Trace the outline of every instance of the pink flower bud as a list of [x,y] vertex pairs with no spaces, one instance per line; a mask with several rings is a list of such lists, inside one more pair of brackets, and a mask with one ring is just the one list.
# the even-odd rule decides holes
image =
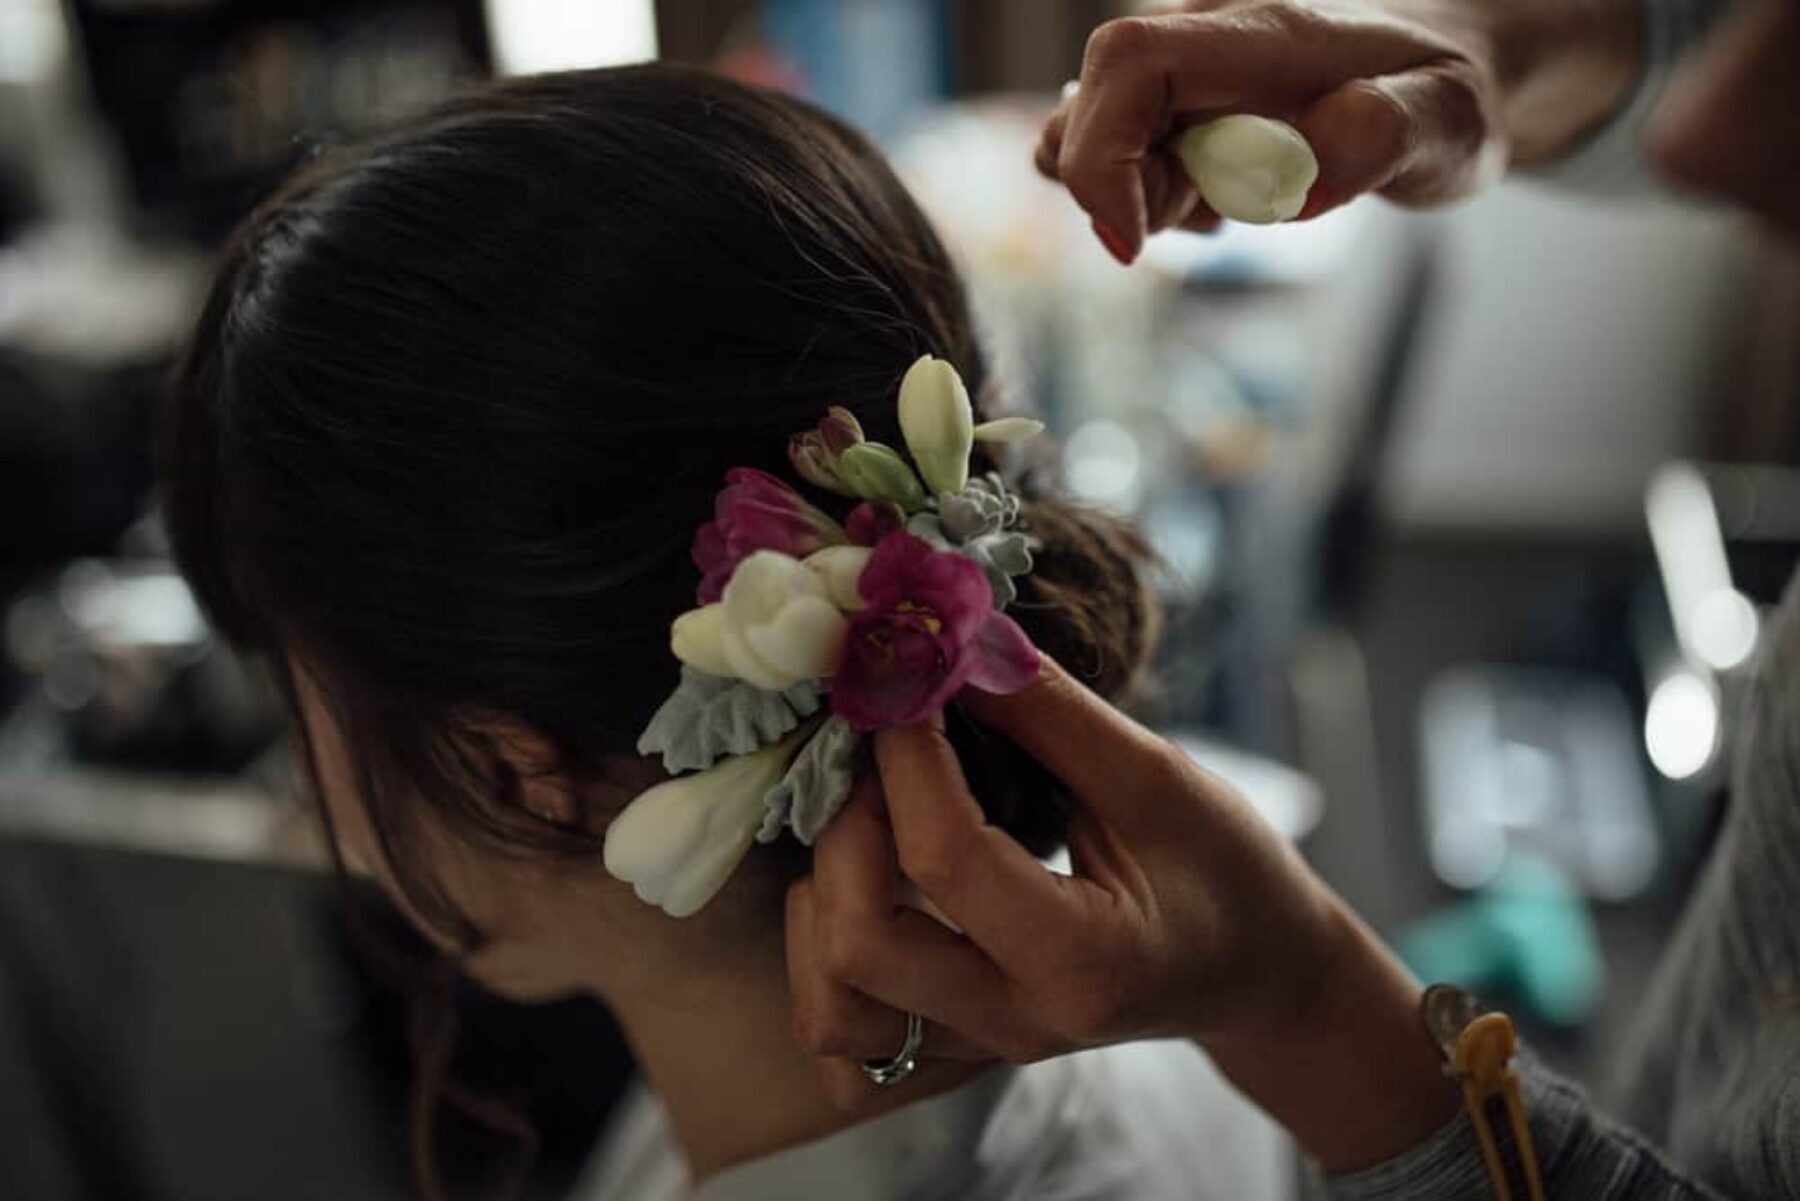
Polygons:
[[868,547],[874,547],[890,534],[904,529],[907,520],[905,512],[897,503],[890,501],[867,501],[854,508],[845,521],[845,531],[853,545]]
[[830,453],[835,456],[864,441],[864,434],[859,422],[849,410],[839,406],[833,406],[819,424],[817,433]]
[[797,559],[830,545],[841,545],[847,541],[842,526],[810,504],[785,483],[762,471],[739,467],[727,473],[727,484],[715,501],[715,520],[699,528],[692,545],[692,559],[704,575],[697,594],[701,605],[718,601],[738,564],[758,550],[772,550]]

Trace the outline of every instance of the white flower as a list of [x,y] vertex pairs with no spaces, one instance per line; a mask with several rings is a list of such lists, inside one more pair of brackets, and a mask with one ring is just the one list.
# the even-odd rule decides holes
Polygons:
[[690,611],[677,618],[671,628],[671,650],[680,661],[697,670],[711,675],[732,678],[735,674],[724,652],[724,609],[722,604],[712,604]]
[[860,593],[859,586],[860,577],[872,553],[871,548],[845,545],[825,548],[810,555],[804,561],[824,582],[827,594],[836,607],[848,613],[864,608],[865,602]]
[[684,918],[698,912],[717,894],[740,864],[764,818],[764,797],[782,778],[798,742],[815,727],[807,725],[774,744],[743,756],[725,759],[710,770],[658,784],[636,797],[607,829],[602,859],[609,874],[633,887],[640,899],[660,907],[671,917]]
[[840,654],[846,631],[846,620],[829,597],[825,580],[799,560],[773,551],[757,551],[740,562],[723,592],[720,648],[732,674],[764,689],[779,690],[830,674]]
[[1184,131],[1175,142],[1175,151],[1206,203],[1225,218],[1251,224],[1273,224],[1297,217],[1319,172],[1317,160],[1305,138],[1289,124],[1267,118],[1238,113],[1196,125]]
[[982,423],[974,427],[973,436],[975,441],[993,444],[1004,444],[1023,440],[1041,434],[1045,428],[1044,423],[1036,419],[1021,417],[1005,417]]
[[926,355],[916,360],[902,379],[898,403],[899,420],[907,446],[928,487],[936,494],[961,492],[968,482],[968,462],[974,439],[973,411],[965,386],[951,363]]

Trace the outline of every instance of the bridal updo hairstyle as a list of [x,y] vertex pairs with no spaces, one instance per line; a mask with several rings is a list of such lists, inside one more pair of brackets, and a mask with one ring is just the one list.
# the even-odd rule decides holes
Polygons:
[[[960,369],[979,410],[992,391],[959,277],[934,231],[881,157],[860,134],[805,103],[691,69],[654,65],[506,80],[449,102],[370,143],[321,153],[248,218],[226,247],[175,386],[162,501],[177,557],[207,611],[231,642],[264,658],[294,701],[293,661],[318,680],[347,745],[375,834],[409,906],[467,950],[482,937],[433,882],[407,826],[425,814],[479,848],[601,864],[596,836],[532,817],[516,803],[519,780],[496,779],[471,714],[501,714],[540,733],[574,781],[625,755],[678,676],[668,625],[696,600],[690,545],[730,467],[760,467],[807,491],[786,462],[786,441],[838,404],[853,410],[871,437],[898,446],[896,385],[919,354],[938,354]],[[1038,491],[1023,479],[1025,526],[1041,545],[1012,613],[1038,646],[1104,695],[1119,696],[1144,663],[1153,622],[1142,580],[1144,548],[1127,527]],[[996,822],[1040,852],[1056,842],[1064,814],[1052,781],[1013,748],[952,713],[951,730],[976,790]],[[840,516],[846,501],[809,496]]]

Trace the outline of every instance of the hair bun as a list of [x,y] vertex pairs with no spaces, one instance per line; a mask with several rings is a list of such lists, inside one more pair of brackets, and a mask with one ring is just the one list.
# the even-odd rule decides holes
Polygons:
[[[1148,578],[1155,557],[1140,533],[1125,520],[1055,495],[1035,495],[1025,488],[1020,527],[1036,541],[1033,571],[1019,580],[1019,597],[1008,611],[1041,650],[1096,693],[1111,701],[1127,701],[1146,667],[1157,636],[1159,612]],[[1040,765],[1008,741],[980,727],[954,706],[947,714],[948,733],[958,748],[971,788],[991,820],[1040,856],[1061,843],[1070,801],[1064,788]]]

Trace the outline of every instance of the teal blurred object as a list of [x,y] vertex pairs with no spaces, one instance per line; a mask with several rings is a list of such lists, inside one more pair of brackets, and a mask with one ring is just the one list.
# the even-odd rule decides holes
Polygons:
[[1423,982],[1451,982],[1487,996],[1506,995],[1526,1016],[1550,1024],[1572,1028],[1592,1017],[1600,1004],[1605,984],[1604,963],[1596,930],[1585,902],[1566,874],[1549,859],[1515,851],[1492,882],[1465,900],[1417,923],[1397,940],[1396,949],[1408,966]]
[[947,0],[764,0],[761,30],[772,48],[804,81],[807,98],[888,143],[949,92],[951,65],[951,10]]

